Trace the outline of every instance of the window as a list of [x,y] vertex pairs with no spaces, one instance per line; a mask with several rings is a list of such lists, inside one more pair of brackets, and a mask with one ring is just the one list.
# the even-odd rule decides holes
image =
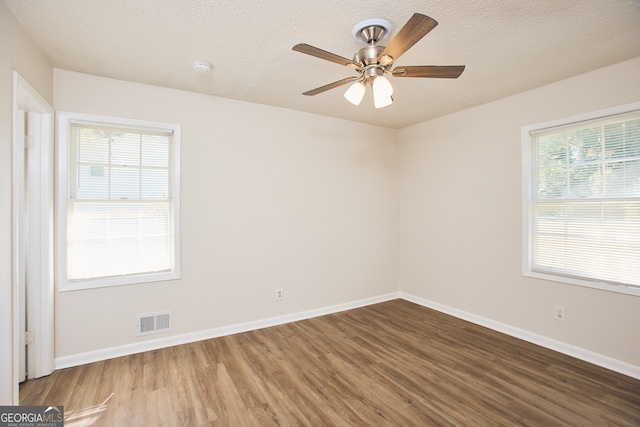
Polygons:
[[59,114],[59,149],[58,236],[58,277],[61,291],[175,279],[179,278],[179,161],[180,129],[178,125],[122,119],[63,112]]
[[640,295],[640,103],[619,108],[531,127],[523,128],[524,239],[523,274],[530,276],[631,294]]

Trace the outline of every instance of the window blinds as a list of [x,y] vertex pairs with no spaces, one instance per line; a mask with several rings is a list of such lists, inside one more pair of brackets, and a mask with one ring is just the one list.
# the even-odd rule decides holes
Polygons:
[[167,271],[173,269],[173,219],[174,211],[172,189],[173,170],[172,151],[173,136],[171,132],[122,128],[73,122],[69,124],[67,227],[67,277],[69,281],[95,278],[112,277]]
[[640,287],[640,111],[634,113],[538,131],[531,134],[531,171],[530,232],[531,270],[539,272]]

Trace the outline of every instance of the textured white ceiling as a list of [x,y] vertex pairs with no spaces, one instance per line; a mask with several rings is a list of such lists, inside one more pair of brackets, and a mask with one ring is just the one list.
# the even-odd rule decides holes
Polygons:
[[[37,44],[57,68],[288,108],[395,128],[399,128],[484,103],[624,60],[640,56],[640,0],[404,0],[400,2],[337,0],[4,0]],[[369,91],[358,108],[342,98],[347,85],[312,97],[300,95],[305,91],[356,74],[348,68],[293,51],[291,46],[303,42],[348,58],[362,46],[350,36],[353,26],[364,19],[383,18],[393,25],[391,38],[415,12],[427,14],[440,24],[397,61],[395,65],[467,65],[460,79],[392,79],[395,104],[383,109],[375,110]],[[213,71],[209,76],[198,75],[192,70],[195,59],[213,63]]]

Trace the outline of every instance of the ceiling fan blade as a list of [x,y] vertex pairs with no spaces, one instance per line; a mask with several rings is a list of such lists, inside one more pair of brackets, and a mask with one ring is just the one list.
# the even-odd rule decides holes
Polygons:
[[436,78],[457,78],[461,75],[465,68],[465,66],[402,66],[400,67],[396,67],[392,72],[393,76],[398,77],[413,77]]
[[307,54],[312,56],[356,69],[360,69],[361,65],[351,60],[304,43],[301,43],[296,45],[291,48],[295,51]]
[[422,14],[415,13],[393,39],[378,57],[379,62],[386,55],[391,57],[393,61],[397,60],[400,56],[410,48],[434,28],[439,24],[432,18]]
[[353,76],[319,87],[303,93],[303,95],[312,96],[346,84],[353,81],[358,79],[358,76]]

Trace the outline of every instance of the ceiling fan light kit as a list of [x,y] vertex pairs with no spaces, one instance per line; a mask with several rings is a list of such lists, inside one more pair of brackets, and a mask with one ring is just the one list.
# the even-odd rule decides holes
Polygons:
[[390,105],[393,101],[393,88],[389,80],[383,75],[386,73],[395,77],[448,78],[458,78],[464,70],[466,66],[407,66],[391,69],[394,63],[399,57],[438,25],[437,21],[423,14],[415,13],[387,46],[380,46],[376,44],[390,34],[391,27],[388,21],[380,19],[372,19],[360,22],[352,29],[352,34],[355,39],[367,45],[356,52],[351,60],[304,43],[294,45],[293,50],[346,66],[355,70],[360,76],[346,78],[303,93],[303,95],[312,96],[346,84],[355,81],[344,94],[345,98],[355,105],[359,105],[364,97],[367,83],[372,86],[375,107],[380,108]]
[[374,91],[374,104],[375,108],[382,108],[391,105],[394,99],[390,96],[386,97],[382,96],[376,96]]
[[388,79],[383,76],[377,76],[373,81],[372,85],[372,89],[374,97],[374,104],[375,108],[381,108],[385,107],[389,105],[393,102],[392,96],[393,88],[391,84]]
[[357,106],[360,104],[365,94],[365,90],[366,90],[365,86],[363,82],[358,81],[352,84],[349,89],[344,93],[344,96],[348,101]]

